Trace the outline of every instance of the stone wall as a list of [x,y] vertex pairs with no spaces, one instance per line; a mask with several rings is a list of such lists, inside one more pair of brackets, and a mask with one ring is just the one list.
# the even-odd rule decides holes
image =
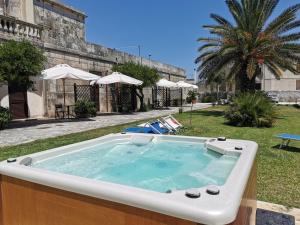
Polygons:
[[59,47],[81,51],[86,48],[85,45],[85,28],[84,19],[75,20],[77,13],[72,15],[72,12],[68,12],[68,17],[66,14],[67,12],[61,11],[64,9],[59,10],[59,4],[58,6],[50,4],[50,2],[46,1],[42,1],[34,0],[34,6],[35,22],[36,24],[44,26],[44,30],[43,41],[47,43],[53,44],[54,46]]
[[4,0],[0,0],[0,15],[4,15]]
[[[60,3],[53,6],[53,1],[47,0],[34,0],[35,23],[45,26],[43,38],[47,49],[52,49],[58,51],[65,51],[72,52],[72,54],[76,54],[80,57],[87,58],[94,58],[107,64],[120,63],[131,61],[138,63],[141,62],[145,65],[150,65],[155,68],[164,76],[175,81],[186,77],[185,70],[159,62],[142,58],[96,44],[86,42],[85,37],[85,15],[78,11],[67,10],[66,6]],[[179,77],[177,79],[172,77]]]
[[267,93],[278,96],[279,100],[279,102],[288,103],[300,103],[300,91],[268,91]]
[[22,4],[21,0],[10,0],[8,5],[6,9],[6,14],[10,16],[15,17],[19,19],[22,19],[22,12],[23,12],[22,8]]

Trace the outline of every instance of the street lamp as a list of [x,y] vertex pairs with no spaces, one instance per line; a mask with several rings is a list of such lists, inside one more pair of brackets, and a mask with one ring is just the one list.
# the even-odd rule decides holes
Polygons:
[[195,67],[194,70],[194,84],[195,84],[199,83],[196,81],[198,81],[197,76],[197,71]]
[[149,67],[151,67],[151,56],[153,55],[149,54],[148,56],[149,60]]
[[142,64],[141,49],[141,45],[134,45],[130,46],[127,46],[115,48],[117,50],[126,49],[130,48],[134,48],[138,49],[138,55],[140,59],[140,63]]

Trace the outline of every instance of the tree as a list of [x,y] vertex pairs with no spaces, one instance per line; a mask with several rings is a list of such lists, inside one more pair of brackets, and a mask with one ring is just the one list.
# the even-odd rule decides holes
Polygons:
[[39,75],[43,68],[43,65],[46,59],[43,54],[42,50],[36,47],[28,41],[23,41],[19,42],[15,41],[8,41],[0,44],[0,82],[8,84],[18,85],[24,88],[29,89],[33,87],[33,83],[31,77]]
[[226,79],[235,79],[238,88],[241,91],[255,90],[255,79],[260,73],[260,67],[264,65],[279,79],[282,75],[282,71],[288,70],[294,73],[297,73],[296,63],[300,61],[300,46],[299,42],[300,38],[300,33],[295,31],[300,25],[300,20],[297,20],[297,13],[300,8],[300,3],[290,7],[269,23],[270,17],[280,0],[226,0],[227,7],[233,18],[233,23],[221,16],[215,14],[211,14],[211,18],[217,23],[214,25],[205,25],[204,28],[207,28],[212,36],[207,38],[199,38],[198,41],[204,43],[199,49],[199,56],[195,62],[200,65],[198,69],[200,78],[206,78],[209,80],[214,80],[214,76],[219,74],[224,68],[229,68],[224,75]]
[[136,64],[132,62],[128,62],[124,64],[122,64],[114,65],[112,69],[114,71],[122,73],[129,76],[137,79],[143,81],[143,85],[139,86],[135,86],[133,87],[136,95],[137,95],[140,101],[140,110],[143,111],[145,110],[144,97],[143,88],[148,87],[154,86],[159,79],[160,77],[157,70],[144,65]]

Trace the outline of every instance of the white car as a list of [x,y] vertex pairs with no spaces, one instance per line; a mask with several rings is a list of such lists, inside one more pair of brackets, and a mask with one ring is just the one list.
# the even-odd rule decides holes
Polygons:
[[277,94],[268,93],[267,96],[272,102],[279,103],[279,98]]

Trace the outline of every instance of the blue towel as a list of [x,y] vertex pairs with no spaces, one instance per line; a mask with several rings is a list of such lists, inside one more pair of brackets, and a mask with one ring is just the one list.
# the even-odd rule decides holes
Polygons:
[[133,127],[125,129],[124,132],[131,133],[140,133],[161,134],[165,134],[169,133],[169,130],[165,128],[160,126],[160,122],[155,122],[151,123],[151,126],[147,127]]
[[300,141],[300,135],[295,135],[289,134],[283,133],[285,134],[280,134],[276,136],[276,137],[287,140],[293,140]]
[[149,133],[154,133],[152,128],[150,127],[131,127],[133,128],[128,128],[124,130],[124,132],[133,133],[146,133],[144,134]]

